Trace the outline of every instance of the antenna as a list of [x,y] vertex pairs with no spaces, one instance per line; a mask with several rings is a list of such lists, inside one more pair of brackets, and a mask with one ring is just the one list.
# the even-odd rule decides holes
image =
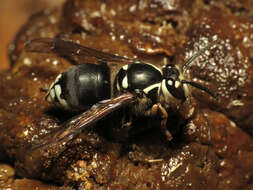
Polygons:
[[217,100],[218,100],[218,98],[217,94],[214,93],[206,87],[203,86],[197,83],[189,81],[182,80],[181,82],[184,84],[187,84],[199,89],[207,93],[211,96]]

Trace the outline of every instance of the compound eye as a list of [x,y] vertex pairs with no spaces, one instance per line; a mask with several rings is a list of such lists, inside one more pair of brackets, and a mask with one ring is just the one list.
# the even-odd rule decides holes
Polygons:
[[163,75],[165,79],[170,80],[177,81],[179,78],[180,73],[179,73],[178,69],[171,67],[164,67],[163,70]]

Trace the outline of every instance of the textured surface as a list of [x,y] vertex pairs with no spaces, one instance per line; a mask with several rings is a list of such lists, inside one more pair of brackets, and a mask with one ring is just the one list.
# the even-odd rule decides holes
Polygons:
[[[0,159],[15,166],[15,173],[21,177],[34,178],[60,185],[76,188],[97,189],[186,189],[253,189],[253,113],[252,49],[253,45],[252,37],[253,23],[252,16],[253,4],[249,1],[202,1],[166,1],[162,0],[118,1],[70,0],[63,7],[53,11],[46,11],[32,17],[15,39],[10,57],[13,65],[10,71],[0,74]],[[49,86],[56,76],[71,66],[71,62],[66,59],[50,54],[28,53],[23,51],[24,42],[34,38],[55,36],[73,40],[87,46],[123,56],[134,57],[160,66],[167,63],[177,64],[180,68],[188,57],[215,40],[213,45],[191,65],[191,69],[186,74],[187,78],[206,86],[219,95],[219,100],[217,101],[197,89],[192,89],[193,100],[182,109],[173,111],[181,113],[185,118],[191,107],[195,109],[194,115],[185,122],[181,116],[175,117],[172,113],[167,126],[174,134],[174,140],[167,142],[159,127],[159,117],[152,119],[142,118],[130,129],[121,129],[113,116],[79,135],[75,140],[33,151],[26,148],[42,139],[45,135],[58,128],[60,124],[75,114],[54,108],[43,100],[45,94],[42,89]],[[40,182],[23,179],[22,186],[32,183],[37,186]],[[119,66],[110,64],[113,78]],[[88,61],[85,59],[76,61]]]
[[24,24],[31,15],[39,11],[49,7],[54,7],[58,6],[63,3],[63,0],[57,0],[53,1],[47,0],[39,0],[35,2],[36,1],[30,0],[24,0],[20,1],[12,0],[1,0],[0,5],[0,29],[1,27],[0,36],[0,42],[1,40],[0,47],[0,70],[3,70],[9,68],[8,53],[8,48],[12,47],[8,47],[11,42],[15,36],[18,32],[20,27]]

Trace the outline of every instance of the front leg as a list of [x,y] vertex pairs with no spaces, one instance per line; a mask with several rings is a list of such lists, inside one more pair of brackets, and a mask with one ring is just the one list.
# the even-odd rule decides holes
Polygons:
[[151,116],[155,116],[159,113],[162,120],[161,121],[161,128],[163,132],[166,136],[168,141],[171,141],[172,139],[172,135],[167,128],[167,122],[168,114],[165,108],[159,103],[153,104],[153,101],[149,98],[148,98],[146,94],[141,90],[136,89],[135,91],[137,98],[137,103],[133,105],[131,112],[136,114],[136,116],[140,115],[149,117]]
[[154,116],[158,114],[159,113],[161,117],[162,121],[161,119],[161,128],[163,132],[166,136],[168,141],[171,141],[173,137],[172,136],[172,135],[168,129],[167,128],[167,122],[168,114],[166,110],[160,103],[157,103],[152,106],[151,110],[150,110],[144,115]]

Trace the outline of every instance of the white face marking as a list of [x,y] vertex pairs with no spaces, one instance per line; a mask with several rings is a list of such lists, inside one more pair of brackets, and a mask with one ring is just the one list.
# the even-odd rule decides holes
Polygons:
[[128,65],[125,65],[121,68],[126,71],[127,69],[128,71]]
[[175,84],[175,88],[178,88],[180,86],[180,82],[178,81],[176,81]]
[[187,84],[183,84],[183,88],[185,93],[185,96],[188,97],[190,93],[189,89]]
[[169,91],[168,90],[166,86],[166,81],[164,78],[162,81],[161,90],[164,96],[167,100],[172,97],[173,97]]
[[122,81],[122,87],[125,89],[129,88],[128,87],[128,80],[127,76],[125,76]]
[[147,94],[152,90],[155,88],[159,88],[161,84],[162,83],[157,83],[155,84],[154,84],[150,86],[146,87],[148,88],[143,89],[144,93]]
[[173,81],[172,80],[168,80],[167,83],[170,87],[171,86],[173,85]]
[[60,97],[62,91],[60,85],[55,85],[54,87],[57,98],[62,106],[64,107],[68,107],[68,105],[66,101]]

